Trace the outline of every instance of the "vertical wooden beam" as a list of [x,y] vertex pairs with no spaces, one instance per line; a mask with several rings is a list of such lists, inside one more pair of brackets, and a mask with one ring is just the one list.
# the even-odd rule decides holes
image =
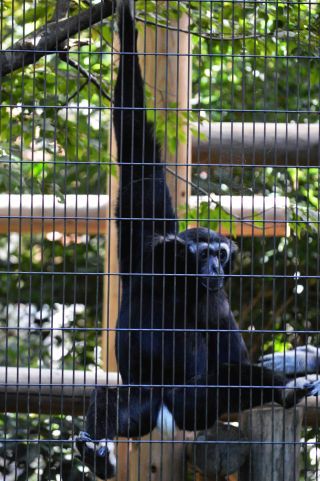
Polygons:
[[[113,220],[109,220],[106,236],[105,271],[104,286],[103,309],[103,326],[104,330],[102,336],[102,357],[103,365],[106,371],[118,371],[115,354],[115,330],[118,314],[120,289],[119,291],[120,281],[119,276],[115,275],[119,270],[118,255],[117,250],[118,240],[116,222]],[[114,130],[112,126],[112,110],[110,114],[109,151],[110,161],[114,161],[114,169],[116,169],[116,175],[111,175],[111,167],[107,179],[107,185],[106,189],[109,196],[108,210],[105,215],[111,219],[115,219],[115,211],[119,186],[118,177],[119,170],[116,162],[117,154],[117,148]],[[113,77],[115,83],[116,72],[119,62],[119,56],[113,53],[119,51],[119,39],[115,36],[113,37],[112,52],[114,70]]]
[[[114,275],[119,272],[118,251],[118,234],[115,220],[109,220],[106,238],[105,271],[103,306],[103,324],[104,330],[102,336],[102,352],[103,366],[107,372],[117,372],[119,381],[120,379],[115,352],[116,327],[121,297],[121,285],[119,275]],[[110,123],[110,142],[109,147],[110,159],[115,162],[116,175],[109,175],[107,181],[107,191],[109,195],[109,203],[107,215],[110,219],[114,219],[119,185],[118,179],[119,170],[116,163],[117,153],[117,148],[114,130],[112,127],[112,117]],[[130,447],[130,443],[124,441],[121,437],[117,447],[118,466],[117,477],[117,481],[124,481],[128,480],[128,454]],[[115,77],[119,62],[119,56],[113,53],[113,66],[115,67],[113,77],[115,83]],[[119,39],[115,35],[113,39],[112,52],[119,52]]]
[[[141,58],[142,70],[145,74],[146,85],[155,96],[155,107],[169,107],[175,104],[178,108],[189,108],[191,77],[190,60],[188,56],[189,50],[189,34],[163,29],[157,29],[147,28],[145,40],[140,33],[138,51],[143,52],[164,54],[159,56],[149,55]],[[183,463],[183,445],[179,446],[172,444],[161,445],[162,435],[156,430],[151,434],[153,442],[159,440],[155,445],[142,444],[136,443],[131,447],[123,442],[118,445],[118,472],[117,477],[118,481],[148,479],[152,475],[152,480],[182,479]],[[118,276],[112,275],[105,275],[104,294],[103,327],[115,329],[118,314],[120,290]],[[163,159],[166,163],[181,164],[191,163],[191,140],[185,120],[185,116],[177,113],[176,131],[184,130],[186,142],[177,144],[176,153],[170,153],[167,148],[163,148]],[[189,175],[187,165],[173,165],[172,169],[180,178],[168,173],[167,179],[174,205],[178,207],[187,202],[189,192],[188,183],[180,179],[188,179]],[[105,265],[105,272],[111,274],[119,272],[117,256],[117,232],[115,222],[111,220],[108,232]],[[102,345],[103,360],[108,371],[117,371],[115,355],[115,332],[106,330],[103,334]],[[108,216],[114,217],[118,185],[117,178],[112,176],[108,190],[110,197]],[[184,30],[188,30],[188,17],[184,15],[177,22],[177,26]],[[111,157],[116,159],[116,144],[113,135],[111,141]],[[115,41],[113,50],[118,50],[119,43]],[[128,452],[130,456],[130,468],[127,464]]]
[[[191,156],[192,140],[186,115],[190,106],[191,90],[191,71],[190,44],[190,36],[184,32],[189,29],[189,17],[184,13],[176,22],[170,22],[170,26],[180,28],[183,32],[161,28],[153,28],[149,27],[145,29],[145,35],[138,35],[138,51],[148,55],[141,55],[141,66],[147,88],[151,93],[153,103],[147,104],[149,108],[168,109],[168,111],[160,111],[156,113],[156,119],[162,115],[168,125],[168,117],[175,116],[174,133],[170,132],[165,133],[165,145],[162,145],[162,154],[163,160],[176,175],[167,172],[167,182],[175,207],[184,206],[190,192],[188,181],[192,173],[186,164],[191,164]],[[169,150],[168,143],[169,137],[176,134],[176,149],[173,153]],[[185,138],[185,142],[178,142],[178,132]],[[174,112],[174,107],[185,110]],[[165,0],[158,3],[166,4]],[[172,128],[172,122],[169,127]]]
[[[104,369],[108,372],[114,372],[118,371],[115,354],[115,330],[118,315],[120,290],[119,285],[119,276],[113,274],[119,272],[119,267],[117,251],[117,246],[118,240],[116,222],[111,219],[108,224],[108,229],[106,239],[105,269],[103,305],[103,327],[104,329],[102,337],[102,357]],[[118,178],[112,175],[108,182],[109,198],[109,211],[106,216],[114,219],[115,213],[115,209],[118,187]],[[112,156],[116,153],[116,145],[113,133],[111,142]]]
[[[190,48],[190,36],[185,32],[189,30],[189,17],[184,13],[176,22],[170,22],[170,26],[175,26],[178,30],[172,30],[161,28],[146,28],[142,33],[140,27],[138,39],[138,51],[148,55],[141,55],[140,60],[146,86],[151,94],[152,103],[147,105],[150,108],[171,108],[187,109],[183,111],[156,111],[155,119],[162,115],[165,123],[175,115],[174,125],[176,136],[176,148],[174,153],[168,149],[168,137],[173,132],[169,132],[164,137],[164,145],[162,145],[162,159],[176,175],[167,172],[167,180],[173,203],[179,213],[178,207],[186,205],[190,192],[188,181],[191,173],[186,164],[191,164],[191,137],[186,114],[191,96],[191,73]],[[161,480],[166,481],[171,479],[178,480],[183,479],[185,472],[183,443],[161,443],[164,435],[156,428],[149,436],[144,437],[143,441],[153,440],[151,446],[146,442],[142,444],[137,443],[133,445],[130,463],[130,481],[150,479],[154,481]],[[185,142],[178,142],[178,132],[185,137]],[[184,434],[179,432],[174,440],[183,439]],[[167,4],[164,0],[158,3]],[[178,32],[179,27],[184,32]],[[170,130],[172,125],[170,121]]]

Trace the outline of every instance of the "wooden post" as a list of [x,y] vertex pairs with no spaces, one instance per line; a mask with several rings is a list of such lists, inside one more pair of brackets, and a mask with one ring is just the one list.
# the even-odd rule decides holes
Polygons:
[[[188,34],[172,30],[160,28],[146,28],[143,36],[139,30],[138,43],[138,52],[158,55],[151,55],[141,56],[141,65],[146,85],[150,92],[153,99],[152,105],[148,105],[149,108],[165,108],[175,106],[181,109],[188,109],[191,96],[191,64],[189,55],[190,51],[190,38]],[[155,429],[152,434],[143,438],[144,444],[137,443],[133,445],[130,463],[130,481],[145,480],[149,479],[166,481],[171,479],[182,480],[184,476],[185,447],[183,443],[161,443],[163,436],[159,430]],[[185,142],[179,142],[177,134],[175,154],[168,151],[168,140],[165,135],[165,145],[162,145],[163,162],[167,164],[173,163],[171,170],[177,175],[167,174],[167,181],[174,206],[177,210],[181,206],[185,207],[190,193],[188,181],[190,173],[186,164],[191,162],[191,138],[185,116],[177,110],[175,128],[178,133],[184,132]],[[177,28],[188,32],[189,26],[188,16],[184,14],[175,23]],[[184,433],[177,433],[175,440],[183,439]],[[151,446],[146,442],[152,438],[153,443]],[[156,112],[156,119],[162,112]],[[164,122],[168,121],[165,114]]]
[[[142,60],[142,72],[145,72],[145,81],[152,93],[155,93],[155,107],[166,107],[175,104],[180,108],[189,108],[191,73],[189,55],[189,35],[168,30],[147,28],[146,39],[140,33],[138,50],[144,52],[165,54],[158,56],[148,55],[146,63]],[[162,447],[160,433],[155,431],[152,435],[152,440],[159,439],[159,449],[152,449],[152,457],[149,456],[150,446],[144,444],[142,449],[138,443],[131,449],[128,444],[122,442],[118,446],[118,480],[127,480],[129,475],[131,481],[136,481],[139,470],[143,479],[148,479],[151,472],[158,472],[159,479],[171,478],[181,479],[181,469],[183,445],[178,446]],[[106,329],[103,335],[102,346],[103,359],[106,363],[107,371],[117,371],[114,349],[115,343],[115,331],[107,328],[115,329],[118,312],[120,291],[118,277],[113,275],[105,277],[103,320],[103,325]],[[163,145],[163,160],[167,163],[186,163],[191,161],[191,140],[189,136],[187,124],[182,120],[183,116],[177,112],[176,130],[185,130],[186,143],[177,143],[176,154],[171,154]],[[108,231],[105,266],[105,272],[111,274],[119,271],[117,256],[117,234],[115,222],[111,220]],[[189,191],[187,182],[176,178],[173,174],[168,174],[168,183],[175,207],[186,204]],[[117,180],[113,177],[110,182],[109,197],[109,211],[110,217],[114,217],[114,210],[118,186]],[[173,165],[172,170],[184,179],[188,179],[189,175],[187,167],[183,165],[177,167]],[[185,15],[176,22],[184,30],[188,30],[188,17]],[[116,159],[116,144],[113,135],[111,141],[111,157]],[[130,468],[128,471],[127,462],[130,453]],[[168,53],[186,55],[168,55]],[[117,49],[117,44],[113,50]]]
[[[107,372],[114,371],[118,373],[118,380],[120,383],[120,377],[116,360],[115,349],[116,332],[115,331],[121,299],[121,287],[119,275],[114,275],[119,272],[118,251],[118,236],[116,223],[115,220],[109,220],[107,233],[106,240],[105,271],[109,275],[105,275],[104,284],[103,313],[103,326],[105,329],[102,336],[102,357],[105,368]],[[118,468],[117,473],[117,481],[124,481],[128,479],[128,454],[130,447],[130,443],[119,437],[120,442],[117,445]],[[114,219],[119,185],[118,179],[119,169],[115,162],[116,175],[111,175],[111,168],[109,177],[107,180],[107,191],[109,195],[109,200],[107,217]],[[110,160],[115,161],[117,157],[117,148],[114,129],[112,127],[112,111],[111,113],[109,147]],[[113,56],[113,66],[118,68],[119,60],[119,56],[113,53],[119,51],[119,39],[114,35],[112,48]],[[113,78],[115,84],[115,79],[116,71],[114,71]]]
[[184,453],[184,447],[183,443],[177,445],[176,441],[183,438],[182,431],[175,437],[174,442],[170,442],[170,439],[164,438],[157,428],[151,434],[133,442],[130,457],[130,481],[145,481],[149,480],[156,481],[184,481],[186,474],[186,465]]
[[303,415],[303,409],[297,406],[287,410],[281,407],[272,405],[268,405],[260,408],[246,411],[241,414],[240,423],[240,428],[249,441],[250,445],[250,452],[249,459],[241,471],[240,481],[299,481],[299,476],[300,440]]
[[[105,267],[105,273],[107,274],[104,279],[103,316],[103,325],[104,329],[102,337],[102,355],[103,365],[106,371],[118,371],[115,354],[115,330],[118,314],[120,299],[120,279],[115,273],[119,272],[119,268],[117,248],[118,242],[117,229],[115,220],[110,220],[107,225]],[[109,189],[109,200],[107,217],[114,219],[116,202],[118,187],[118,176],[112,176],[109,180],[108,191]],[[113,132],[111,133],[112,139],[111,143],[112,157],[116,156],[116,144]]]
[[[168,150],[168,142],[172,132],[165,132],[165,145],[162,145],[162,159],[165,164],[173,164],[170,169],[174,174],[167,172],[167,180],[173,203],[175,207],[185,206],[190,192],[188,180],[191,176],[191,171],[186,164],[191,164],[191,154],[192,140],[185,114],[190,107],[191,89],[191,61],[189,56],[190,52],[190,36],[184,32],[189,30],[189,17],[184,13],[173,26],[185,31],[180,33],[176,31],[162,28],[145,28],[145,36],[140,34],[138,38],[138,51],[148,54],[141,57],[141,66],[147,88],[151,93],[153,100],[149,108],[161,109],[166,108],[171,109],[175,106],[180,109],[187,109],[174,112],[175,121],[173,122],[176,136],[176,148],[174,153]],[[155,119],[163,115],[166,123],[170,114],[170,124],[172,128],[172,109],[167,112],[157,111]],[[184,137],[185,141],[181,142],[178,138],[178,132]],[[162,1],[158,4],[167,2]]]

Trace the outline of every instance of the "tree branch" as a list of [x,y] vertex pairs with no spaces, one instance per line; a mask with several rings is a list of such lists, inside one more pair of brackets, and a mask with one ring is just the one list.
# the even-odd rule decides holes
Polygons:
[[[100,94],[101,95],[107,99],[108,101],[112,102],[111,96],[108,93],[103,87],[102,85],[103,81],[99,79],[94,75],[85,69],[78,63],[71,59],[68,52],[64,52],[66,53],[60,53],[59,56],[61,60],[62,60],[78,71],[81,75],[81,76],[86,78],[88,82],[90,82],[96,86]],[[69,97],[68,102],[71,101]]]
[[115,1],[110,0],[104,0],[104,1],[72,17],[58,21],[50,22],[17,42],[7,50],[0,53],[0,78],[14,71],[34,63],[42,57],[48,54],[59,50],[59,46],[77,33],[86,29],[92,25],[113,14]]
[[218,43],[226,41],[227,42],[239,40],[257,39],[264,38],[276,35],[276,32],[259,34],[256,33],[247,35],[246,34],[240,35],[229,36],[212,33],[198,32],[191,29],[189,30],[178,27],[172,25],[154,21],[150,20],[138,15],[136,15],[135,19],[147,25],[154,26],[158,28],[189,34],[194,36],[212,41]]

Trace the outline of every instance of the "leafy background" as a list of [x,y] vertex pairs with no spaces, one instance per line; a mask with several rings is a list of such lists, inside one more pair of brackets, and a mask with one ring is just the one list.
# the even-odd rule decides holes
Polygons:
[[[170,8],[154,1],[137,1],[139,28],[143,28],[144,22],[167,24],[183,12],[189,13],[193,47],[193,84],[191,121],[318,123],[320,71],[319,67],[320,11],[318,3],[272,1],[268,2],[170,2]],[[283,238],[236,238],[241,253],[235,265],[235,273],[244,277],[231,279],[229,293],[233,310],[241,328],[249,331],[245,337],[253,358],[257,359],[262,351],[279,350],[308,342],[318,343],[318,336],[307,331],[318,331],[319,301],[319,172],[318,168],[280,167],[199,167],[193,167],[194,194],[200,188],[216,194],[245,195],[286,195],[294,206],[290,236]],[[57,54],[51,53],[34,64],[1,79],[0,100],[0,193],[48,193],[57,195],[105,193],[112,165],[108,148],[108,137],[110,130],[110,102],[100,89]],[[95,333],[81,328],[101,326],[103,266],[105,243],[103,237],[62,235],[53,241],[49,235],[18,236],[13,233],[0,237],[0,316],[1,338],[0,365],[86,369],[93,370],[102,362]],[[5,480],[76,480],[92,478],[74,456],[70,440],[82,425],[82,419],[68,416],[23,415],[1,414],[0,419],[0,472]],[[80,33],[70,51],[70,58],[94,75],[105,91],[111,96],[113,82],[111,46],[113,33],[112,19],[105,19],[102,23]],[[3,0],[1,6],[1,49],[9,48],[14,42],[43,25],[52,17],[57,3],[52,0],[22,1]],[[316,480],[318,449],[315,445],[304,451],[304,466],[301,479]],[[167,128],[160,124],[166,121],[159,116],[157,132],[175,132],[175,116],[166,116]],[[207,208],[201,207],[200,211],[189,212],[189,216],[202,219],[206,226]],[[70,16],[88,6],[74,0],[70,5]],[[309,429],[304,438],[316,442],[316,433]],[[274,335],[258,333],[261,329],[274,331]],[[250,274],[264,274],[261,278],[250,278]],[[40,443],[26,441],[41,439]],[[98,273],[90,277],[85,273]]]

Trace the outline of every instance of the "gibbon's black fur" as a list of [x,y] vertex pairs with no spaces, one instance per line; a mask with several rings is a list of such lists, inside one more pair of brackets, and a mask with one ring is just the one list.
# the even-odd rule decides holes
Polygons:
[[120,187],[117,209],[120,269],[122,276],[122,298],[117,327],[116,356],[123,383],[119,388],[101,387],[94,391],[86,418],[86,432],[81,432],[76,442],[84,462],[101,478],[114,477],[116,470],[116,458],[113,440],[116,436],[139,437],[150,432],[161,418],[171,413],[172,422],[182,429],[199,430],[211,426],[221,414],[245,409],[273,400],[288,407],[303,396],[314,392],[314,385],[304,383],[300,389],[284,389],[287,384],[285,376],[249,363],[248,353],[230,308],[223,286],[223,277],[230,269],[231,259],[236,249],[235,244],[223,236],[203,228],[177,233],[177,222],[166,183],[164,169],[160,161],[160,148],[155,139],[153,125],[146,120],[143,82],[136,52],[136,32],[129,0],[118,2],[118,22],[122,53],[115,91],[114,121],[120,169]]

